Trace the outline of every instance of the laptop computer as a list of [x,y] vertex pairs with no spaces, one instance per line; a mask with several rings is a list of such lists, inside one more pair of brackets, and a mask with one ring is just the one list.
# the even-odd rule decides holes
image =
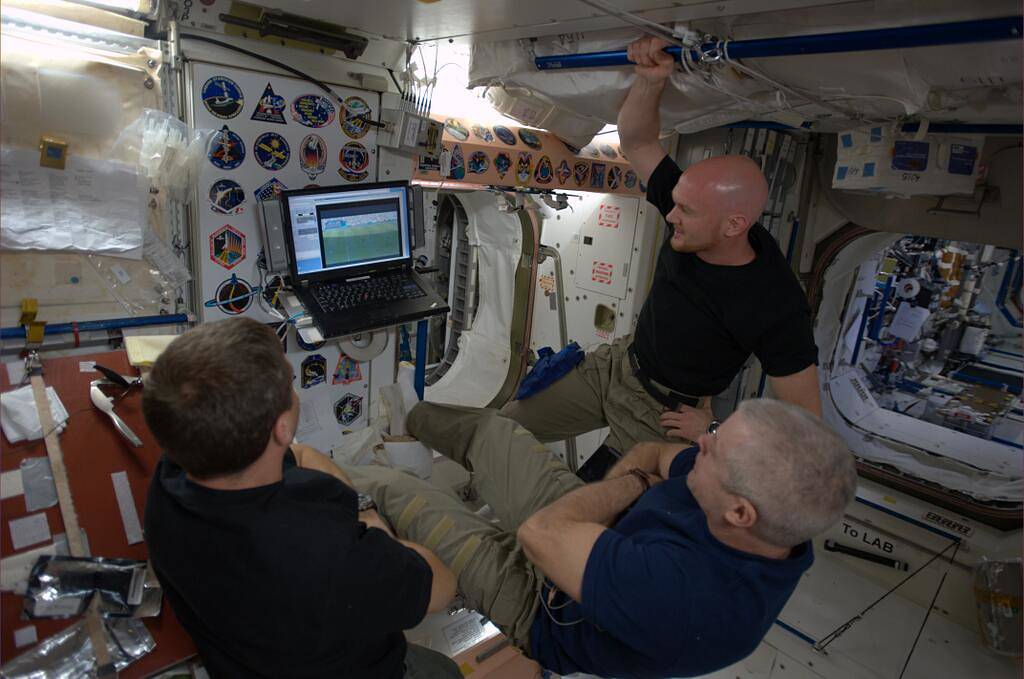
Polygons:
[[448,312],[448,304],[413,270],[411,229],[416,203],[409,182],[385,182],[282,191],[281,195],[282,213],[292,286],[324,338],[339,337],[416,320]]

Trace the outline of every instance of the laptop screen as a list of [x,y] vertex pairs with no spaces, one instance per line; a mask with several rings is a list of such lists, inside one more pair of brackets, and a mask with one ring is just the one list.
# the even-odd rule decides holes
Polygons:
[[322,191],[305,192],[287,197],[294,249],[296,273],[301,276],[399,260],[410,257],[410,237],[408,223],[407,186],[390,184],[386,186],[365,185],[352,189],[327,188]]

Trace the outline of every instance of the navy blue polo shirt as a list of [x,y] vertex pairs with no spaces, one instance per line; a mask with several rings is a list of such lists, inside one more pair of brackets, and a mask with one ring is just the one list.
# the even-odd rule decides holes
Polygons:
[[531,629],[531,655],[546,668],[561,674],[583,672],[616,678],[682,677],[706,674],[740,661],[756,649],[814,558],[810,542],[797,546],[785,560],[767,558],[729,548],[711,535],[705,516],[686,484],[686,478],[693,466],[699,448],[691,447],[678,454],[671,465],[670,478],[644,494],[621,520],[597,539],[584,570],[580,604],[559,591],[553,604],[541,606]]

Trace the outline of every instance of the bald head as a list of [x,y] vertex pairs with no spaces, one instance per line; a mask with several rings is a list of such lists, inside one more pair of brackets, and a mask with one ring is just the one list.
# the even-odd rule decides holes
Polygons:
[[703,160],[689,167],[680,179],[680,183],[687,183],[687,189],[699,195],[705,207],[709,212],[725,217],[738,214],[746,218],[749,225],[760,219],[768,198],[768,184],[758,165],[748,157],[739,155],[724,155]]

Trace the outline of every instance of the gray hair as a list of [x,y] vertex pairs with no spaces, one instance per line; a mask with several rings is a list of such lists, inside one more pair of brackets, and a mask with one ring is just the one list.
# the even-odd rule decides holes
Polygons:
[[755,535],[776,546],[793,547],[827,530],[842,518],[846,507],[855,495],[857,479],[854,456],[842,440],[819,418],[800,407],[772,399],[751,399],[742,402],[737,411],[749,435],[742,443],[726,451],[727,478],[724,484],[728,490],[749,500],[757,510],[758,519],[752,529]]

